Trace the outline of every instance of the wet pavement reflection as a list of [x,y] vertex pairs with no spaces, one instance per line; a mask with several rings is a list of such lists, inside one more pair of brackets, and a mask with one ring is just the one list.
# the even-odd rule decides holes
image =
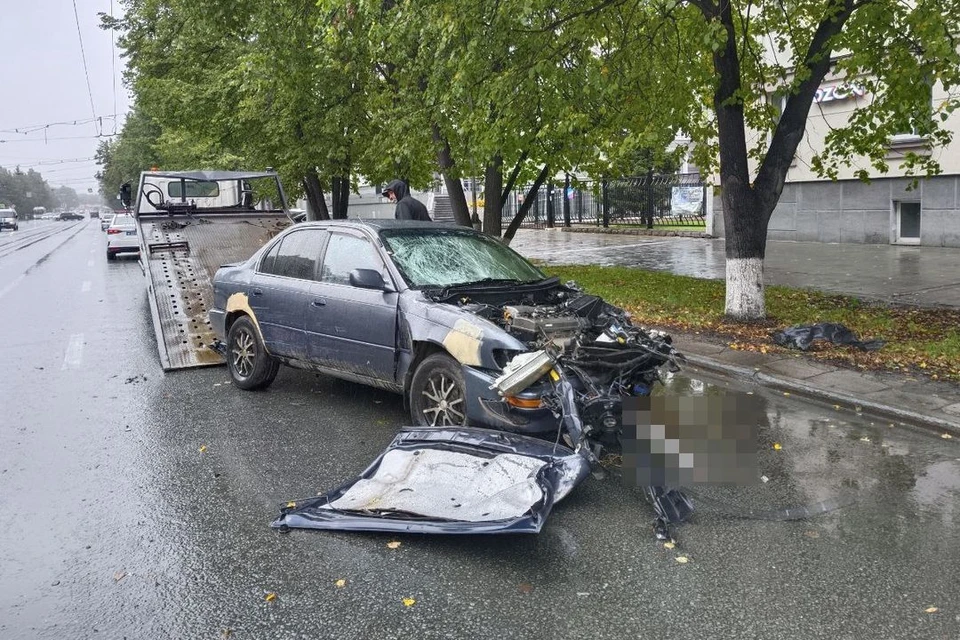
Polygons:
[[[956,248],[768,241],[764,269],[766,283],[857,295],[864,298],[914,304],[960,306],[960,251]],[[723,239],[714,239],[563,232],[558,230],[520,230],[510,246],[524,256],[550,264],[587,264],[628,266],[701,278],[721,279],[725,277],[725,245]]]
[[[639,494],[613,478],[586,481],[559,505],[539,536],[450,537],[297,531],[283,535],[268,527],[282,501],[328,490],[365,468],[408,420],[400,397],[284,367],[270,390],[255,394],[234,389],[222,367],[162,374],[137,262],[106,263],[100,255],[102,236],[92,224],[55,252],[7,294],[0,309],[0,358],[5,363],[7,400],[0,416],[0,638],[218,638],[335,637],[675,637],[854,638],[955,637],[959,634],[960,446],[926,432],[689,371],[670,377],[660,392],[676,394],[754,394],[764,401],[758,416],[759,470],[769,480],[748,487],[702,487],[702,495],[747,514],[850,495],[854,504],[806,521],[739,518],[705,502],[679,531],[679,548],[666,549],[652,538],[652,511]],[[37,260],[51,248],[38,246]]]

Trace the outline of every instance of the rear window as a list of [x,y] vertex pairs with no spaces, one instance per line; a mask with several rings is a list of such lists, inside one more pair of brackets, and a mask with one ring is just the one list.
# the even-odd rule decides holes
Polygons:
[[[186,198],[209,197],[215,197],[219,196],[219,186],[217,182],[207,181],[185,181]],[[174,198],[181,198],[181,182],[168,182],[167,189],[168,196]]]

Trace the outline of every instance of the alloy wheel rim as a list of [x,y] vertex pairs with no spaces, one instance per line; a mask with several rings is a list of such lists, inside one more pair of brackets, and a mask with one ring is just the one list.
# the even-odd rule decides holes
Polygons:
[[442,371],[430,376],[422,393],[423,405],[422,412],[431,426],[458,426],[464,424],[463,403],[463,395],[454,379]]
[[234,370],[242,377],[249,377],[253,370],[256,356],[255,343],[252,335],[249,331],[243,330],[238,332],[234,347],[232,351]]

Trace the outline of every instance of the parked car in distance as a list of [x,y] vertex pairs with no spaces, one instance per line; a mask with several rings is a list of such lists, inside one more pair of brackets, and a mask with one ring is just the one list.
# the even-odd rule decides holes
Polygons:
[[105,214],[100,220],[101,231],[106,231],[109,227],[113,220],[116,214]]
[[136,222],[134,216],[124,215],[115,215],[106,231],[107,235],[107,260],[114,260],[119,253],[139,253],[140,247]]
[[18,230],[18,217],[16,211],[12,209],[0,209],[0,232],[4,229],[10,229],[14,231]]
[[68,212],[63,212],[58,215],[57,220],[63,221],[72,220],[83,220],[86,218],[81,214],[70,211],[66,211]]

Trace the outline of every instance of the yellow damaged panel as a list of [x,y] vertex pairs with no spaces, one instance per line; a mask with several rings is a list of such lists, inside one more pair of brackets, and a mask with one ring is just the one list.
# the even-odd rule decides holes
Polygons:
[[225,310],[227,314],[238,311],[243,312],[250,317],[257,330],[261,344],[264,344],[262,333],[257,319],[249,303],[247,294],[242,292],[237,292],[228,297]]
[[480,347],[483,334],[482,329],[463,319],[459,319],[451,330],[444,338],[443,345],[449,353],[461,363],[465,365],[480,366]]

